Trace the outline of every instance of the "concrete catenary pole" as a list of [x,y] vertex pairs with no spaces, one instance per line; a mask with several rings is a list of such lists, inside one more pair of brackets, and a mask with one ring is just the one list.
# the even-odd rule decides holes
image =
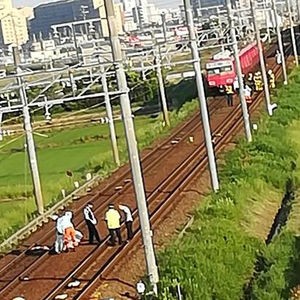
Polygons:
[[186,13],[187,24],[189,32],[189,37],[191,45],[192,55],[193,59],[193,63],[196,79],[197,88],[203,126],[204,133],[207,152],[210,172],[211,181],[212,187],[214,191],[219,191],[219,183],[217,170],[215,156],[213,146],[208,112],[206,99],[201,71],[201,63],[196,40],[195,27],[194,29],[193,15],[191,7],[190,0],[184,0],[185,11]]
[[22,103],[23,107],[24,128],[26,136],[27,150],[32,179],[34,190],[35,199],[37,207],[38,212],[41,216],[44,212],[43,197],[42,195],[40,179],[37,159],[34,140],[33,136],[33,132],[31,123],[29,110],[27,97],[23,79],[22,77],[17,75],[17,81],[19,89],[20,99]]
[[155,53],[155,57],[156,73],[159,86],[160,96],[164,121],[164,122],[166,126],[170,126],[169,115],[168,111],[166,95],[165,91],[164,82],[162,74],[161,63],[161,58],[160,51],[158,46],[156,46]]
[[269,115],[272,115],[271,103],[270,98],[270,94],[268,80],[266,71],[264,55],[260,36],[260,32],[257,24],[256,11],[255,13],[256,5],[256,1],[250,1],[252,17],[253,17],[254,30],[255,30],[257,44],[259,53],[260,65],[262,73],[263,81],[264,85],[265,99],[266,108]]
[[122,116],[124,124],[126,138],[132,175],[134,187],[137,203],[140,223],[144,247],[147,270],[154,294],[157,294],[157,284],[159,280],[158,272],[154,250],[154,247],[152,239],[152,231],[150,227],[149,213],[148,212],[144,186],[136,138],[132,116],[131,106],[130,108],[129,90],[127,85],[126,76],[122,61],[122,55],[120,42],[116,28],[116,21],[113,3],[113,0],[104,0],[105,7],[109,31],[114,64],[116,72],[118,87],[123,93],[120,97]]
[[299,64],[298,54],[296,42],[294,26],[294,23],[292,15],[291,6],[291,2],[290,0],[286,0],[287,4],[288,11],[289,17],[290,29],[291,33],[291,37],[293,48],[294,55],[295,59],[295,63],[297,67]]
[[231,37],[233,50],[238,80],[239,86],[239,96],[241,104],[243,114],[245,133],[247,141],[250,142],[252,141],[252,137],[250,123],[248,110],[244,92],[244,85],[243,81],[241,65],[239,57],[239,53],[237,41],[236,36],[236,30],[234,24],[233,14],[232,9],[232,5],[230,0],[227,0],[226,5],[227,3],[227,10]]
[[101,83],[103,88],[103,92],[105,93],[104,99],[105,101],[106,113],[107,115],[111,141],[112,149],[114,160],[117,166],[120,166],[120,163],[119,154],[117,141],[115,128],[114,124],[112,108],[110,100],[109,92],[107,82],[106,74],[103,65],[101,65],[100,70],[102,74],[101,75]]
[[280,24],[279,25],[278,18],[277,9],[275,0],[271,0],[272,5],[272,9],[274,13],[274,17],[277,34],[278,44],[279,49],[281,57],[283,74],[284,84],[286,85],[288,82],[288,80],[286,66],[284,51],[282,40]]

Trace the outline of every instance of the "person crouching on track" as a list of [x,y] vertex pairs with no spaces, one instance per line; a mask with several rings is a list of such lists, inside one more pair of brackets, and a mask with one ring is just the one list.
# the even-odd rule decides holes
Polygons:
[[94,239],[95,238],[99,244],[101,241],[99,234],[96,227],[97,221],[95,217],[92,209],[93,207],[92,203],[88,203],[84,208],[83,210],[84,218],[88,228],[89,234],[89,243],[93,245]]
[[75,251],[75,247],[76,245],[77,247],[78,243],[75,236],[76,233],[72,221],[73,214],[69,211],[64,214],[62,224],[64,235],[64,249],[67,253],[70,249],[71,250]]
[[234,93],[232,85],[226,85],[225,88],[226,95],[227,101],[228,106],[233,106],[233,97]]
[[109,204],[108,209],[108,210],[105,215],[105,219],[110,236],[110,244],[114,246],[115,244],[115,234],[117,235],[119,244],[121,245],[122,243],[122,239],[120,229],[121,226],[120,221],[121,217],[118,211],[115,209],[113,204]]

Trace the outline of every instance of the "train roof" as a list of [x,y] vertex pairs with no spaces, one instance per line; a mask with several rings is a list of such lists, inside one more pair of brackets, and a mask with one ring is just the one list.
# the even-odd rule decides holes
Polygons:
[[244,48],[240,50],[239,55],[242,55],[247,52],[251,49],[256,47],[257,45],[256,41],[253,42],[249,44]]

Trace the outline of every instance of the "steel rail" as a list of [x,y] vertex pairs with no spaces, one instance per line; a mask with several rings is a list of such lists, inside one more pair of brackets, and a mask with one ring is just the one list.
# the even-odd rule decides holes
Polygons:
[[[96,197],[95,195],[94,197]],[[126,172],[125,171],[125,173],[126,173]],[[93,199],[94,199],[94,198],[93,197]],[[24,250],[24,252],[25,252],[25,251]],[[1,272],[0,271],[0,273],[1,273]]]
[[[182,126],[171,135],[168,139],[157,148],[150,152],[147,156],[149,163],[148,165],[144,166],[144,171],[148,171],[164,157],[168,155],[173,149],[171,146],[166,149],[165,145],[169,145],[172,139],[180,134],[180,132],[185,131],[181,138],[181,142],[188,136],[190,131],[194,128],[200,127],[199,117],[197,113],[190,121]],[[26,250],[21,255],[2,269],[1,275],[7,270],[14,270],[13,266],[25,257],[29,260],[29,264],[22,272],[15,275],[13,280],[10,280],[7,284],[3,286],[0,292],[0,296],[13,288],[17,284],[19,283],[19,277],[27,276],[31,272],[38,266],[48,258],[48,253],[44,253],[41,257],[34,257],[34,261],[32,263],[32,256],[26,256]],[[107,207],[108,203],[112,201],[119,196],[119,192],[113,194],[113,195],[105,199],[105,201],[100,203],[101,205],[95,208],[94,212],[102,211]],[[93,201],[99,198],[99,194],[106,194],[108,189],[112,188],[114,189],[116,183],[114,182],[109,185],[105,192],[97,193],[88,201]],[[40,241],[47,241],[50,237],[54,236],[55,232],[54,228],[44,236]],[[213,101],[211,105],[211,109],[214,114],[218,108],[218,101]],[[117,178],[117,182],[123,182],[125,178],[129,176],[128,172],[124,172],[125,176]],[[123,191],[131,186],[131,182],[127,181],[123,187],[122,193]],[[78,229],[85,225],[84,220],[82,219],[77,225]],[[81,211],[85,204],[84,204],[76,211]],[[192,123],[192,128],[189,130],[187,130],[191,125]],[[153,155],[157,157],[153,159]],[[158,156],[158,152],[160,152]],[[30,248],[33,246],[32,244]],[[162,152],[161,154],[160,149]]]
[[[157,208],[155,208],[153,213],[150,213],[152,226],[157,226],[157,223],[163,221],[163,216],[167,215],[167,209],[170,209],[174,204],[176,197],[182,192],[184,188],[190,181],[194,177],[206,168],[207,164],[207,158],[205,155],[205,148],[202,144],[202,147],[197,149],[182,165],[178,167],[171,177],[167,178],[156,191],[156,197],[148,199],[149,211],[151,211],[151,206],[157,197],[161,192],[159,191],[166,189],[168,185],[178,182],[177,184],[169,194],[165,201],[161,201]],[[89,291],[94,288],[100,277],[103,277],[112,267],[116,265],[118,261],[124,257],[125,255],[123,250],[127,248],[127,252],[134,247],[138,240],[139,233],[139,229],[134,230],[134,237],[130,245],[128,244],[115,250],[108,261],[107,259],[102,267],[97,266],[98,272],[95,273],[91,279],[82,279],[80,280],[87,283],[73,299],[84,299]],[[103,251],[111,251],[111,249],[107,247],[105,249],[101,249],[80,263],[78,267],[47,296],[42,300],[51,300],[57,293],[66,292],[65,287],[75,278],[79,278],[90,267],[92,262],[101,254],[105,256],[107,254]],[[233,131],[237,133],[242,126],[243,123],[240,117],[238,122],[234,121],[241,115],[240,105],[233,110],[216,130],[217,132],[221,130],[224,132],[224,124],[227,124],[225,132],[218,141],[215,146],[215,150],[218,152],[223,148],[224,144],[231,139]],[[259,92],[254,102],[250,106],[252,112],[260,103],[263,96],[263,92]],[[281,74],[279,66],[275,66],[277,77]],[[200,163],[196,163],[200,155],[204,155],[204,157]],[[187,173],[186,177],[181,173]]]

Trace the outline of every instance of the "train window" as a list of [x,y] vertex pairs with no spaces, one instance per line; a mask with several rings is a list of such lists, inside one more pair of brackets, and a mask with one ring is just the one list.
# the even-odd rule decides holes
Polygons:
[[231,66],[225,66],[221,68],[221,72],[230,72],[232,70]]
[[232,66],[222,66],[224,67],[209,69],[207,71],[208,75],[214,75],[227,72],[231,72],[232,70]]
[[216,69],[211,69],[207,70],[208,74],[211,75],[220,74],[220,69],[218,68],[214,68]]

